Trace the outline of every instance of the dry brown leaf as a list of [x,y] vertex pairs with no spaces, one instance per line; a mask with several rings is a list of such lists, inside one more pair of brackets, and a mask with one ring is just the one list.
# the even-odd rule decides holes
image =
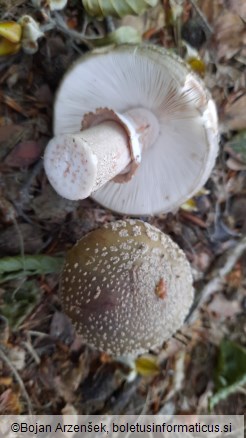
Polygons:
[[237,171],[242,170],[246,170],[246,164],[235,158],[230,157],[226,162],[226,164],[229,169]]
[[40,157],[42,151],[42,147],[40,143],[34,140],[30,140],[28,141],[20,142],[13,148],[6,158],[5,163],[9,166],[17,168],[23,167],[27,167],[35,163]]
[[246,41],[246,28],[245,24],[240,16],[232,12],[227,11],[222,14],[219,17],[216,21],[214,27],[214,32],[215,44],[217,49],[216,53],[219,60],[228,60],[237,54],[240,54],[243,45]]
[[71,344],[74,338],[74,329],[70,320],[64,313],[57,311],[53,315],[50,327],[50,335],[54,338],[58,339],[64,343],[67,344]]
[[8,141],[9,137],[12,136],[20,134],[23,130],[23,128],[19,125],[12,124],[8,124],[6,125],[0,126],[0,143]]
[[0,101],[6,104],[6,106],[12,109],[18,113],[19,113],[25,117],[27,117],[27,114],[24,108],[22,108],[20,104],[15,100],[11,97],[2,93],[0,93]]
[[7,377],[0,377],[0,385],[5,386],[10,386],[12,383],[13,382],[12,377],[5,376]]
[[10,202],[4,197],[0,194],[0,222],[2,222],[4,224],[11,224],[14,222],[15,222],[17,215],[16,211],[11,202]]
[[40,220],[44,220],[63,221],[67,215],[76,209],[77,202],[67,200],[61,197],[47,184],[47,185],[43,187],[42,192],[39,196],[37,196],[32,200],[31,205],[34,210],[36,215]]
[[208,312],[213,314],[216,318],[223,319],[232,317],[237,314],[241,312],[240,304],[238,300],[230,301],[226,299],[223,295],[219,294],[214,297],[212,301],[208,306]]
[[5,414],[12,415],[16,415],[20,414],[22,409],[21,406],[20,400],[20,396],[19,392],[15,392],[11,389],[6,389],[0,396],[0,413],[1,415]]
[[155,29],[156,32],[161,29],[162,29],[165,24],[165,17],[164,10],[163,6],[159,4],[155,7],[147,11],[144,15],[140,16],[131,16],[129,15],[124,17],[120,22],[122,26],[131,26],[138,30],[141,35],[142,35],[151,29]]
[[241,130],[246,129],[246,93],[245,93],[235,100],[231,102],[228,102],[225,108],[224,113],[224,118],[223,122],[229,130]]
[[89,373],[90,369],[90,358],[89,353],[86,349],[80,356],[77,364],[72,363],[68,360],[64,365],[64,369],[61,375],[56,377],[55,381],[58,393],[67,403],[71,403],[74,399],[76,391],[81,383],[85,380]]
[[245,0],[227,0],[226,3],[226,5],[231,11],[236,13],[244,19],[246,18],[246,4]]
[[[23,242],[24,248],[24,252],[27,254],[39,253],[43,245],[42,234],[41,230],[37,225],[33,223],[29,224],[25,223],[18,223],[18,231],[16,225],[11,225],[2,230],[0,234],[0,256],[20,254],[21,249],[20,246],[20,239],[18,236],[18,232],[21,234]],[[0,337],[1,340],[1,334]]]
[[243,276],[242,267],[240,263],[238,263],[232,271],[227,275],[226,280],[228,286],[232,288],[238,289],[241,285],[243,280]]
[[212,0],[197,0],[197,5],[207,19],[209,23],[213,25],[214,21],[217,19],[221,12],[224,8],[224,0],[216,0],[218,1]]

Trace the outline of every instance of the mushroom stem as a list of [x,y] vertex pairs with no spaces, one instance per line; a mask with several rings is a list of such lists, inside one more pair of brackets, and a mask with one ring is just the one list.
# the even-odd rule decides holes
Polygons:
[[[44,165],[47,176],[51,184],[58,194],[68,199],[73,200],[83,199],[89,196],[113,178],[118,182],[125,182],[131,178],[140,162],[142,150],[151,145],[158,134],[158,123],[154,115],[147,110],[139,108],[130,110],[122,115],[112,112],[112,120],[108,120],[97,123],[97,115],[93,121],[94,115],[89,114],[89,127],[76,134],[62,134],[53,138],[48,144],[44,156]],[[84,126],[88,126],[87,121]]]

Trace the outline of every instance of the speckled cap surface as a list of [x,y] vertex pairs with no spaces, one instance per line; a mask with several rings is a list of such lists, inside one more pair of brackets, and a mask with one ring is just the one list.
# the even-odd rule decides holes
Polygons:
[[109,223],[85,236],[68,252],[63,269],[60,288],[60,296],[64,310],[71,319],[77,331],[82,337],[84,341],[98,349],[102,350],[117,356],[135,356],[161,344],[180,328],[189,310],[193,300],[192,276],[190,266],[183,251],[166,235],[156,228],[142,221],[129,219]]

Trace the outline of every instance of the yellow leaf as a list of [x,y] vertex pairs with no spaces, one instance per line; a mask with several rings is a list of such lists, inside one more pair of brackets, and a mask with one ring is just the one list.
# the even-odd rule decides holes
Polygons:
[[0,22],[0,36],[1,36],[9,41],[13,43],[17,43],[20,42],[22,29],[21,30],[21,25],[15,22]]
[[197,211],[197,206],[195,201],[193,198],[186,201],[186,202],[182,204],[180,208],[183,210],[191,212],[193,212]]
[[196,197],[199,196],[206,195],[210,194],[210,190],[207,189],[204,187],[200,189],[195,195]]
[[199,58],[191,57],[187,59],[187,63],[189,64],[193,71],[194,71],[202,77],[204,76],[206,69],[205,63],[200,59]]
[[157,358],[154,356],[149,355],[145,355],[140,357],[135,360],[135,366],[137,373],[141,375],[142,376],[153,376],[159,373],[160,371],[159,365],[157,363]]
[[204,187],[198,191],[194,196],[194,197],[188,200],[184,203],[182,204],[180,208],[186,211],[190,212],[194,212],[198,211],[197,205],[196,202],[196,197],[204,195],[207,195],[211,192]]
[[12,377],[7,377],[8,376],[4,377],[0,377],[0,385],[5,386],[10,386],[12,383]]
[[11,43],[13,42],[6,40],[8,39],[0,38],[0,56],[3,56],[13,54],[19,51],[21,46],[19,43]]

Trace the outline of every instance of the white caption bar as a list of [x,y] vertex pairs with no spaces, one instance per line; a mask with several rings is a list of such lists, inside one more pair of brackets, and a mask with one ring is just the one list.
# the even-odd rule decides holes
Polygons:
[[163,438],[203,438],[207,437],[212,438],[218,437],[223,438],[244,438],[244,415],[232,416],[217,416],[211,415],[207,416],[189,415],[164,416],[160,415],[152,416],[137,416],[133,415],[125,416],[100,416],[90,415],[86,416],[72,415],[51,416],[26,415],[22,416],[0,416],[0,438],[65,438],[69,437],[78,438]]

